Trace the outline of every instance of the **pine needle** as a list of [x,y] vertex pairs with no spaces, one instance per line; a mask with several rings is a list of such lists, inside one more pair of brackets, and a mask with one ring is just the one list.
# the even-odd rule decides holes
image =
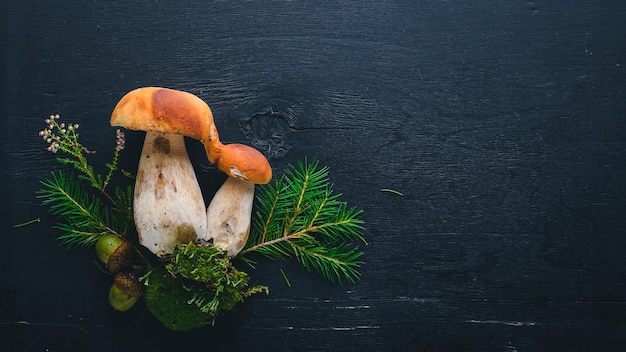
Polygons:
[[400,192],[396,190],[387,188],[383,188],[382,187],[381,192],[385,192],[394,194],[399,196],[403,196],[403,193]]
[[291,287],[291,284],[283,270],[284,269],[280,269],[280,272],[288,287]]
[[22,227],[36,223],[42,222],[40,218],[36,218],[25,222],[18,224],[13,225],[12,227],[14,228],[18,228]]

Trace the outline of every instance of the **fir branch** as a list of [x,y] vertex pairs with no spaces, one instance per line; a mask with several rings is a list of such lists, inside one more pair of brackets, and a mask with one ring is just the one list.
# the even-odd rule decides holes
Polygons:
[[65,222],[56,227],[64,232],[58,238],[65,247],[86,246],[94,244],[102,235],[109,234],[123,236],[127,225],[125,221],[121,221],[119,216],[114,216],[109,208],[104,207],[100,199],[87,194],[85,190],[72,174],[60,171],[52,173],[52,178],[42,182],[43,188],[39,191],[38,198],[43,199],[42,204],[50,207],[50,213],[61,217]]
[[305,269],[316,271],[329,281],[340,284],[345,280],[353,284],[360,276],[358,269],[363,263],[360,259],[362,252],[351,242],[358,240],[365,242],[361,234],[363,221],[358,218],[362,212],[353,208],[348,208],[346,203],[339,200],[340,194],[334,194],[328,178],[328,167],[318,168],[317,160],[310,163],[299,161],[297,166],[290,166],[280,178],[272,184],[262,186],[257,197],[257,209],[256,218],[253,223],[253,229],[245,249],[240,254],[257,252],[273,260],[295,257]]
[[360,274],[357,269],[363,262],[358,260],[362,254],[358,249],[347,244],[343,244],[332,247],[327,247],[306,241],[300,245],[299,241],[294,241],[292,244],[300,261],[305,269],[309,270],[313,269],[319,272],[327,280],[341,284],[343,276],[349,282],[353,284],[360,278]]

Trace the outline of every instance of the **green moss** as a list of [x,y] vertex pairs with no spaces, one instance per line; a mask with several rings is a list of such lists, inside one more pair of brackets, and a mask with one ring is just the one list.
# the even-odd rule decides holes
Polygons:
[[216,317],[234,308],[238,302],[242,302],[244,298],[259,292],[268,292],[267,287],[263,286],[248,287],[249,278],[246,273],[238,270],[234,267],[225,253],[213,247],[200,247],[190,244],[178,244],[172,255],[172,262],[167,265],[166,270],[154,271],[147,278],[146,303],[148,308],[164,325],[173,330],[189,330],[214,322]]
[[163,325],[172,330],[177,331],[185,331],[194,329],[205,325],[213,319],[206,314],[202,312],[194,305],[188,303],[190,296],[189,292],[184,286],[182,281],[174,278],[170,273],[165,270],[151,272],[146,281],[147,285],[146,289],[145,298],[146,305],[148,309]]

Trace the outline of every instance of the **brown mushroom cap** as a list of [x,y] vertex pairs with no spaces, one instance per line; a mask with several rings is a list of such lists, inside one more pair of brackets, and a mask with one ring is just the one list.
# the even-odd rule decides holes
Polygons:
[[254,184],[266,184],[272,179],[272,170],[265,156],[257,150],[248,146],[240,144],[227,144],[221,146],[220,154],[216,161],[217,167],[231,177],[239,178]]
[[133,130],[137,130],[179,134],[202,141],[205,145],[210,162],[215,162],[220,145],[219,136],[213,120],[213,115],[208,105],[198,97],[190,93],[159,87],[145,87],[136,89],[126,94],[117,104],[112,114],[110,122],[112,126],[119,126]]

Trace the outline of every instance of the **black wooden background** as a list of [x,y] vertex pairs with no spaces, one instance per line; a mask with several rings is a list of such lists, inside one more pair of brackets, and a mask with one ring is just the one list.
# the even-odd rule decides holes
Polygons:
[[[276,351],[391,351],[458,350],[502,351],[610,350],[626,344],[626,2],[589,0],[555,1],[192,1],[50,1],[4,0],[0,6],[2,48],[1,75],[1,136],[0,349],[4,351],[174,351],[199,350]],[[214,326],[188,333],[173,333],[164,329],[139,305],[127,313],[112,312],[105,297],[111,280],[92,264],[92,251],[64,251],[55,240],[54,221],[35,197],[39,184],[57,165],[38,134],[51,112],[81,124],[81,138],[97,153],[92,160],[98,166],[109,160],[116,134],[107,121],[119,97],[138,86],[164,86],[196,93],[212,107],[223,141],[251,144],[268,154],[276,175],[298,159],[315,157],[329,169],[336,189],[350,205],[363,209],[368,241],[360,283],[335,287],[291,262],[262,262],[250,272],[255,282],[270,285],[270,296],[255,296]],[[190,141],[188,146],[208,195],[223,179],[203,158],[201,145]],[[128,133],[124,167],[132,168],[140,152],[142,133]],[[12,226],[38,217],[42,222],[18,228]],[[282,268],[293,286],[289,288],[279,272]],[[384,187],[402,192],[403,196],[381,191]]]

